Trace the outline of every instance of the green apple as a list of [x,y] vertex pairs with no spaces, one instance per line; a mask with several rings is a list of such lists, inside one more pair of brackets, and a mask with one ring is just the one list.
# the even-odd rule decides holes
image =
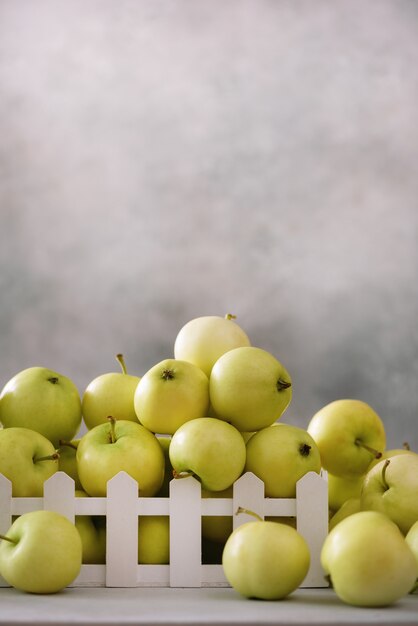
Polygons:
[[58,455],[52,443],[38,432],[30,429],[17,427],[11,427],[0,430],[0,473],[10,480],[12,484],[12,493],[14,497],[43,497],[43,483],[58,470]]
[[365,476],[361,496],[361,509],[366,510],[373,510],[382,512],[398,525],[402,532],[406,534],[414,523],[418,520],[418,454],[411,452],[407,454],[397,455],[380,462],[371,469]]
[[296,482],[311,470],[319,474],[321,468],[321,461],[319,451],[315,442],[305,429],[283,423],[277,423],[260,430],[253,435],[247,443],[245,472],[252,472],[265,483],[265,497],[284,498],[296,498]]
[[[233,522],[231,516],[227,516],[203,515],[201,523],[202,529],[202,538],[210,542],[225,543],[233,529]],[[232,486],[224,490],[215,492],[202,489],[201,494],[202,498],[233,498],[233,490]]]
[[361,509],[360,501],[360,497],[352,497],[344,501],[340,507],[331,517],[329,524],[329,530],[332,530],[337,524],[350,515],[359,512]]
[[232,424],[241,431],[255,431],[273,424],[283,413],[290,403],[292,395],[291,380],[290,376],[282,364],[270,353],[260,348],[251,346],[232,349],[219,358],[214,365],[210,377],[210,401],[217,416]]
[[169,564],[169,516],[152,516],[144,515],[138,517],[138,564]]
[[330,577],[333,588],[340,599],[347,604],[368,607],[377,607],[390,605],[409,593],[416,580],[418,569],[413,553],[399,529],[386,515],[375,511],[360,511],[345,518],[329,532],[323,544],[321,552],[321,566]]
[[73,582],[80,572],[82,561],[82,546],[80,536],[75,526],[64,516],[53,511],[39,510],[22,514],[18,517],[0,543],[0,573],[7,583],[20,590],[31,593],[42,594],[48,594],[55,593],[63,589]]
[[[84,515],[75,515],[75,525],[80,535],[82,543],[82,564],[104,564],[106,561],[106,516]],[[80,489],[75,490],[75,497],[89,497],[87,493]]]
[[122,368],[122,372],[111,372],[102,374],[93,379],[88,385],[83,394],[82,399],[82,413],[85,424],[88,429],[103,423],[107,423],[107,417],[111,415],[118,420],[138,421],[134,407],[134,396],[136,388],[140,380],[140,377],[128,374],[122,353],[115,356]]
[[59,471],[62,471],[71,477],[74,481],[76,490],[82,489],[78,474],[76,455],[79,439],[75,439],[68,442],[61,440],[60,439],[58,451],[59,456],[58,463],[58,467]]
[[[415,557],[418,568],[418,519],[411,527],[405,537],[406,541],[411,549]],[[418,587],[416,585],[415,589]],[[417,582],[418,584],[418,579]]]
[[104,497],[107,492],[107,482],[119,472],[124,471],[137,481],[140,496],[154,496],[161,487],[164,476],[164,453],[154,434],[138,423],[127,420],[116,421],[112,417],[107,424],[101,424],[88,431],[82,436],[78,445],[76,457],[80,481],[84,490],[91,496]]
[[216,418],[206,417],[201,417],[185,423],[173,434],[169,450],[169,454],[175,477],[180,477],[191,474],[201,481],[203,488],[209,491],[221,491],[231,486],[241,475],[245,465],[246,449],[244,441],[240,433],[234,426]]
[[247,335],[239,325],[233,321],[236,317],[228,313],[225,317],[217,316],[203,316],[191,320],[182,327],[176,338],[174,346],[174,354],[176,359],[188,361],[196,365],[209,377],[213,366],[220,356],[232,349],[250,345],[250,341]]
[[190,362],[173,359],[165,359],[154,366],[144,374],[135,391],[134,400],[135,411],[140,423],[153,432],[172,435],[181,425],[188,421],[205,415],[209,405],[209,383],[208,378],[200,368]]
[[223,551],[222,562],[224,573],[231,586],[242,595],[251,598],[274,600],[281,599],[287,596],[299,587],[308,573],[310,562],[310,554],[308,546],[305,540],[297,530],[287,525],[271,521],[249,521],[235,529],[227,540]]
[[347,500],[354,498],[360,498],[361,491],[363,485],[364,475],[356,476],[348,478],[347,477],[335,476],[328,472],[328,502],[330,510],[334,512],[338,511]]
[[354,399],[340,399],[327,404],[314,415],[310,421],[307,430],[316,442],[320,451],[323,468],[335,476],[348,477],[355,477],[366,473],[369,465],[374,458],[379,458],[384,450],[386,444],[385,429],[382,421],[375,411],[365,402]]
[[60,439],[67,440],[73,439],[78,432],[81,422],[81,400],[76,386],[69,378],[44,367],[30,367],[18,373],[5,384],[0,396],[0,421],[4,427],[22,427],[34,430],[42,434],[57,447]]

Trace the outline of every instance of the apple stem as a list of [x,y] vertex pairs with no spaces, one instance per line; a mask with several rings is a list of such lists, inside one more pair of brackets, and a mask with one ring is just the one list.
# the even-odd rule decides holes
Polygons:
[[14,544],[17,544],[17,541],[14,540],[7,536],[0,534],[0,540],[5,540],[10,542]]
[[177,479],[186,478],[191,476],[196,477],[196,476],[193,472],[189,470],[180,472],[178,472],[174,469],[173,468],[172,474],[175,479]]
[[236,515],[243,513],[250,515],[256,518],[260,521],[264,521],[263,518],[256,513],[251,510],[239,506],[235,514]]
[[230,320],[236,319],[237,317],[236,315],[229,313],[225,315],[225,319]]
[[404,450],[410,451],[411,450],[410,446],[408,442],[404,442],[402,446]]
[[374,448],[371,447],[364,443],[359,439],[355,439],[355,445],[356,445],[363,448],[369,452],[377,459],[381,458],[382,454],[382,453]]
[[77,450],[77,446],[72,442],[65,441],[60,439],[59,442],[60,447],[69,447],[75,450]]
[[283,379],[279,378],[276,384],[276,387],[279,392],[288,388],[291,387],[291,382],[285,381]]
[[387,490],[390,488],[386,480],[386,472],[387,468],[390,463],[390,459],[386,459],[383,466],[382,471],[381,477],[384,488]]
[[33,462],[36,463],[42,461],[54,460],[55,461],[59,459],[60,457],[59,452],[57,449],[56,452],[51,455],[49,455],[37,458],[33,458]]
[[48,381],[52,384],[58,384],[59,380],[58,377],[51,377],[47,379],[49,380]]
[[117,361],[120,363],[122,369],[122,373],[127,375],[127,371],[126,366],[123,355],[124,354],[118,353],[116,356]]
[[116,436],[115,427],[116,421],[114,417],[112,416],[108,416],[107,418],[110,423],[110,441],[113,445],[115,443],[117,439]]

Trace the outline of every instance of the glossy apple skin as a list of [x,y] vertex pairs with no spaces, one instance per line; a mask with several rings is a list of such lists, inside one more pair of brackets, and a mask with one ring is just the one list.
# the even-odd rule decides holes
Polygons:
[[136,388],[140,380],[140,377],[118,372],[111,372],[102,374],[91,381],[85,390],[82,397],[82,413],[84,421],[88,429],[103,423],[107,423],[107,418],[110,414],[117,420],[125,420],[138,422],[134,407],[134,396]]
[[[418,454],[411,452],[407,454],[397,455],[381,461],[370,470],[365,477],[361,497],[361,510],[372,510],[382,512],[398,525],[402,532],[406,534],[414,523],[418,520]],[[384,471],[385,463],[387,466]]]
[[38,431],[58,447],[60,438],[67,441],[73,439],[78,432],[81,422],[81,401],[77,387],[69,378],[43,367],[32,367],[21,371],[6,383],[0,395],[0,421],[4,427],[24,427]]
[[209,380],[205,373],[192,363],[173,359],[165,359],[154,366],[144,374],[135,392],[134,403],[136,414],[141,424],[155,433],[172,435],[185,422],[205,415],[209,405]]
[[310,562],[310,556],[309,549],[303,537],[293,528],[285,524],[271,521],[251,521],[240,526],[231,534],[226,543],[223,551],[222,562],[225,575],[232,587],[243,596],[268,600],[275,600],[284,598],[298,588],[308,573]]
[[212,409],[218,417],[232,424],[239,430],[244,432],[260,430],[272,424],[279,419],[290,403],[292,395],[291,378],[284,366],[271,353],[256,347],[251,346],[236,348],[231,350],[219,358],[214,365],[210,377],[210,397]]
[[112,443],[110,436],[110,424],[101,424],[88,431],[80,440],[77,450],[77,464],[80,481],[84,490],[91,496],[105,497],[107,489],[107,482],[120,471],[124,471],[137,481],[140,496],[152,496],[156,494],[162,485],[164,474],[164,453],[154,434],[138,423],[122,420],[115,423],[116,442]]
[[348,604],[367,607],[380,607],[390,605],[409,593],[417,577],[418,569],[414,556],[398,527],[384,514],[373,511],[361,511],[345,518],[330,531],[325,540],[321,552],[321,563],[326,573],[330,575],[333,588],[341,600]]
[[30,429],[17,427],[11,427],[0,430],[0,472],[12,482],[12,496],[17,497],[43,497],[43,483],[54,474],[59,468],[58,460],[48,460],[36,461],[36,459],[55,454],[55,448],[52,443],[39,433]]
[[306,430],[289,424],[279,423],[265,428],[255,433],[247,443],[247,449],[245,471],[252,472],[265,483],[265,497],[284,498],[296,498],[296,482],[311,470],[319,474],[321,467],[321,461],[319,451],[315,442]]
[[191,362],[202,370],[209,377],[213,366],[219,357],[228,351],[237,347],[250,346],[250,341],[247,335],[238,324],[228,317],[214,316],[203,316],[191,320],[182,327],[175,340],[174,351],[175,358]]
[[74,525],[65,517],[55,512],[39,510],[26,513],[18,517],[9,530],[6,535],[18,543],[15,544],[4,540],[0,542],[0,570],[2,575],[11,586],[26,592],[41,594],[49,594],[58,592],[70,584],[79,574],[82,562],[82,545],[79,533]]
[[233,426],[217,418],[203,417],[184,423],[172,436],[169,452],[170,460],[174,470],[178,473],[193,473],[201,482],[203,488],[209,491],[221,491],[231,486],[241,475],[245,465],[246,450],[244,441],[239,431]]
[[360,445],[360,442],[382,453],[385,449],[386,439],[384,425],[377,413],[365,402],[354,399],[341,399],[332,402],[320,409],[311,419],[307,429],[317,444],[320,451],[323,468],[335,476],[351,478],[366,473],[369,465],[374,458],[373,454]]

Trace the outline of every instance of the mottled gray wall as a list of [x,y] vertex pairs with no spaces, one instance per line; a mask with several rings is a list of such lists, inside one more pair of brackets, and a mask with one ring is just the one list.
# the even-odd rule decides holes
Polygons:
[[338,397],[358,397],[372,404],[385,421],[389,447],[400,446],[406,438],[418,450],[417,430],[418,404],[418,3],[414,0],[221,0],[0,0],[0,76],[1,242],[0,377],[3,384],[21,368],[42,364],[72,377],[81,391],[95,375],[118,368],[113,355],[122,350],[132,373],[139,374],[172,353],[175,336],[184,323],[198,315],[234,313],[254,343],[273,352],[288,368],[294,379],[294,400],[282,420],[306,426],[313,412]]

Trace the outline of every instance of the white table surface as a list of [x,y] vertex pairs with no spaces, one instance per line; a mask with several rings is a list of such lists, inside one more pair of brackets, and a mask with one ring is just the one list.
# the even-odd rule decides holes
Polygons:
[[343,604],[331,589],[300,589],[284,600],[275,602],[245,599],[229,588],[172,589],[168,588],[68,588],[58,594],[45,596],[26,594],[10,588],[0,588],[0,625],[52,625],[67,626],[81,624],[91,626],[113,625],[188,626],[218,626],[235,624],[240,626],[287,625],[296,626],[308,624],[335,625],[341,626],[354,624],[358,626],[374,624],[384,626],[418,625],[418,594],[409,595],[388,608],[357,608]]

